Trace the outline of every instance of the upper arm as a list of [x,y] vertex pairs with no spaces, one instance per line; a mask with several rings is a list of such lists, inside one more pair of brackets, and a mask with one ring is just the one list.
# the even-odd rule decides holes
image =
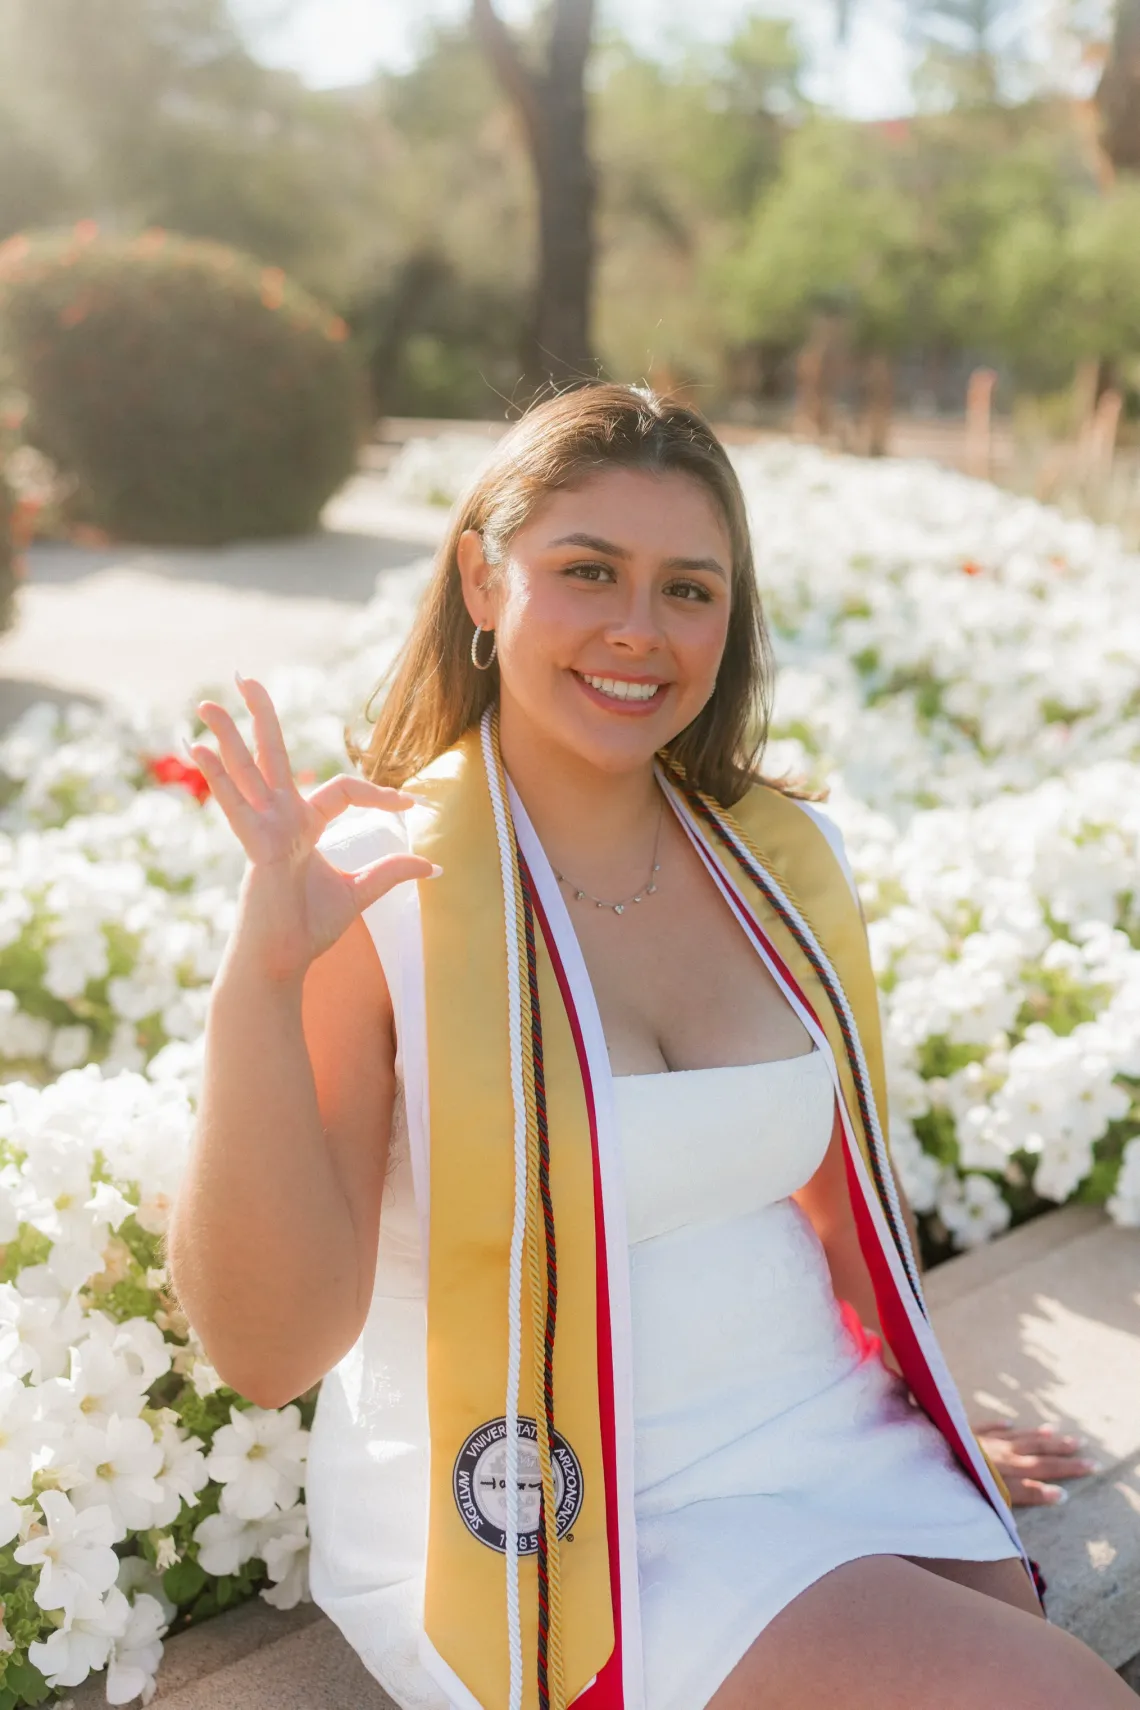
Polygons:
[[842,833],[832,817],[815,804],[794,798],[799,808],[807,814],[822,832],[838,862],[848,885],[862,913],[862,907],[854,875],[847,853]]
[[830,1140],[823,1159],[806,1184],[791,1196],[808,1216],[824,1248],[831,1248],[856,1234],[854,1216],[848,1187],[841,1119],[836,1101]]
[[[316,1090],[323,1135],[353,1223],[359,1264],[359,1309],[363,1321],[374,1283],[381,1206],[388,1158],[392,1112],[396,1090],[394,1013],[385,971],[364,919],[358,917],[337,943],[312,963],[306,974],[302,996],[302,1024]],[[383,845],[375,848],[376,832],[361,839],[322,839],[322,849],[333,863],[347,869],[361,866],[387,851]]]

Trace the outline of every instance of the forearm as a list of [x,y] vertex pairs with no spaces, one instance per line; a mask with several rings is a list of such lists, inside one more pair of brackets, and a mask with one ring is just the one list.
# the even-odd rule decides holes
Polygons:
[[302,1029],[302,981],[277,983],[243,965],[240,953],[228,957],[212,996],[207,1026],[205,1069],[196,1135],[171,1225],[168,1247],[175,1289],[212,1362],[226,1381],[255,1401],[275,1405],[315,1383],[352,1343],[361,1291],[353,1220],[323,1132],[314,1077]]

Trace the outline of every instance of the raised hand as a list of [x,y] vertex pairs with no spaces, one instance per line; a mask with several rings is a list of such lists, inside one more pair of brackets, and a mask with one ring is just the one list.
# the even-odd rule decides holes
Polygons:
[[326,826],[352,804],[400,812],[413,805],[415,797],[350,774],[337,775],[304,798],[296,787],[276,710],[263,684],[237,676],[236,681],[253,719],[256,757],[249,750],[230,714],[216,702],[200,702],[198,713],[217,740],[217,750],[199,742],[188,749],[249,858],[234,941],[268,978],[285,981],[301,978],[311,962],[332,946],[364,909],[400,882],[431,877],[439,872],[426,859],[410,854],[392,854],[355,873],[342,873],[315,847]]

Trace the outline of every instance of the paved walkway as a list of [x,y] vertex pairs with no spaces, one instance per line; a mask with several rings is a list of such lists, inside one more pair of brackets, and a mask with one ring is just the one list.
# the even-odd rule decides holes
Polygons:
[[28,579],[19,596],[17,625],[0,639],[0,728],[37,700],[140,698],[176,713],[198,689],[228,681],[235,667],[253,676],[289,663],[309,661],[344,642],[354,612],[368,603],[383,572],[433,550],[443,532],[446,512],[392,504],[378,475],[363,471],[326,507],[324,532],[304,538],[209,549],[108,548],[99,550],[41,541],[27,553]]

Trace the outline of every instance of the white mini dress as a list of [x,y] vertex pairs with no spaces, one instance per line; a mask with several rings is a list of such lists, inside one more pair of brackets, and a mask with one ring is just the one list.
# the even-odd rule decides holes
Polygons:
[[[618,1077],[614,1085],[625,1177],[632,1309],[635,1504],[646,1710],[701,1710],[765,1626],[799,1593],[843,1562],[875,1553],[993,1561],[1017,1556],[1006,1528],[880,1356],[878,1344],[849,1322],[835,1296],[825,1255],[812,1224],[790,1196],[807,1183],[825,1155],[832,1130],[835,1094],[821,1052],[741,1067]],[[402,1094],[397,1098],[373,1302],[361,1338],[322,1384],[310,1447],[307,1487],[313,1596],[403,1710],[449,1710],[447,1700],[419,1662],[428,1489],[424,1278]],[[368,925],[392,980],[399,892],[368,911]],[[337,859],[354,868],[385,851],[365,837]]]

